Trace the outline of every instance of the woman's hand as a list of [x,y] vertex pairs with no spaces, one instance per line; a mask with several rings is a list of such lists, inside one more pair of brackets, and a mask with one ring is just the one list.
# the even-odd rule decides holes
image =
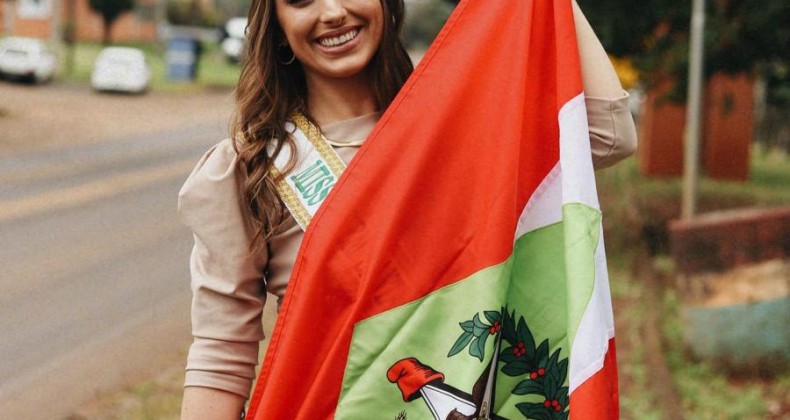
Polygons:
[[199,387],[185,387],[181,410],[181,420],[238,420],[244,407],[245,399],[239,395],[215,389]]
[[576,0],[572,0],[572,4],[575,22],[584,90],[586,96],[607,99],[616,99],[625,95],[616,73],[603,47],[577,3]]

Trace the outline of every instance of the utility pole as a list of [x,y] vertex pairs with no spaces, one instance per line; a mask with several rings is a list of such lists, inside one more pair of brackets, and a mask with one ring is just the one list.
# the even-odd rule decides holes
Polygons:
[[699,157],[701,125],[701,113],[702,105],[704,72],[703,68],[704,46],[705,0],[693,0],[691,21],[687,107],[686,123],[685,130],[684,169],[681,217],[688,220],[696,213],[699,177]]
[[50,21],[51,23],[51,45],[56,54],[58,64],[61,62],[63,37],[62,24],[62,0],[51,0],[51,5],[50,9],[51,17]]

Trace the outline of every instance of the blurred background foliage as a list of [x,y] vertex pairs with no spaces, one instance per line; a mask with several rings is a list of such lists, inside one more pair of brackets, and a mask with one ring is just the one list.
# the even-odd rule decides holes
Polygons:
[[[790,3],[784,0],[712,0],[707,3],[705,41],[705,73],[707,77],[720,72],[731,74],[745,73],[761,75],[766,82],[768,103],[785,104],[790,102],[790,79],[789,75],[790,49]],[[646,0],[637,2],[626,0],[578,0],[608,52],[616,57],[628,57],[641,75],[641,81],[648,87],[667,77],[678,82],[672,98],[681,101],[685,99],[689,40],[691,0]]]
[[406,11],[406,16],[402,38],[407,49],[413,50],[426,49],[434,39],[453,10],[456,4],[445,0],[416,0],[407,4]]

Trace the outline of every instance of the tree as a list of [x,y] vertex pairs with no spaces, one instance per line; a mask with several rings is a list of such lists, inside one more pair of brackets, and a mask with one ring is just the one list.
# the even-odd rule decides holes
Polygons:
[[453,9],[454,5],[442,0],[426,0],[424,1],[410,3],[407,7],[403,33],[403,41],[407,48],[426,49],[437,35]]
[[[686,83],[690,20],[690,0],[577,0],[610,54],[620,57],[629,57],[641,72],[647,85],[657,82],[657,78],[669,76],[676,81],[675,99],[682,99],[686,91]],[[790,63],[790,27],[784,23],[790,21],[790,9],[784,0],[710,0],[707,8],[705,42],[705,76],[721,72],[729,74],[763,72],[770,79],[778,68],[786,74]]]
[[89,6],[93,11],[102,16],[103,24],[103,44],[108,45],[111,40],[111,30],[114,23],[122,14],[133,9],[135,5],[134,0],[89,0]]

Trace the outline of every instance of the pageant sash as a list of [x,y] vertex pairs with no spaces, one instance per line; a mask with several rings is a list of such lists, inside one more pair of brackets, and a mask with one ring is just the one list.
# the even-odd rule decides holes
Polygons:
[[[287,176],[283,177],[277,186],[278,193],[300,227],[305,230],[323,202],[336,183],[345,168],[344,163],[320,132],[307,118],[300,114],[295,114],[290,122],[286,123],[286,130],[292,134],[298,155],[294,167]],[[285,148],[275,157],[273,172],[275,176],[279,176],[291,159],[291,149]]]

